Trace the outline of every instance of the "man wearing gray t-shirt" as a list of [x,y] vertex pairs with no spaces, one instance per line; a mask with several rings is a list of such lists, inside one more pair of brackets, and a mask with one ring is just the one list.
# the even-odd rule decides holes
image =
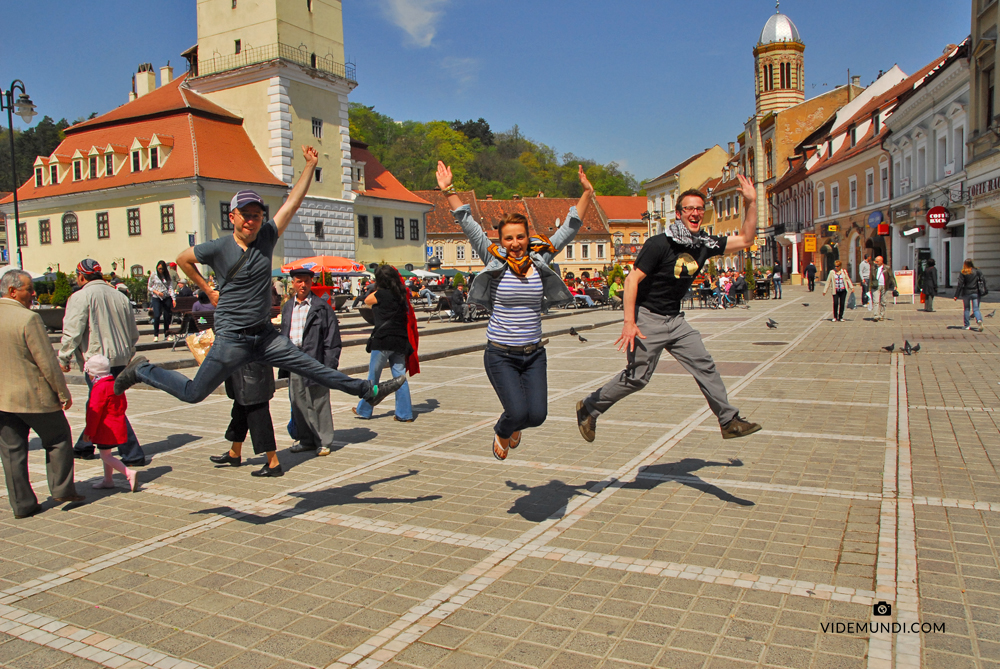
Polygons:
[[[321,364],[279,334],[270,321],[271,297],[271,270],[273,249],[303,201],[314,177],[319,153],[312,147],[302,147],[307,166],[272,221],[264,222],[264,202],[253,190],[241,190],[232,199],[229,213],[233,234],[185,249],[177,258],[177,264],[209,297],[215,308],[215,341],[194,378],[153,365],[144,356],[136,356],[116,378],[115,393],[120,394],[139,381],[165,391],[185,402],[198,403],[247,362],[261,361],[307,378],[320,385],[359,397],[374,405],[403,386],[405,375],[377,385],[365,379],[356,379]],[[213,289],[195,267],[197,262],[209,265],[215,272],[217,290]]]

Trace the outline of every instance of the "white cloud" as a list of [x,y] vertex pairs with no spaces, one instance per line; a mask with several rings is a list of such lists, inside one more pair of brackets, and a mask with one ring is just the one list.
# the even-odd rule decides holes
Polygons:
[[448,56],[443,59],[441,65],[458,83],[462,87],[472,84],[477,80],[480,67],[480,62],[474,58]]
[[438,23],[443,13],[443,9],[450,0],[380,0],[382,11],[388,20],[404,30],[413,44],[418,47],[425,48],[430,46],[436,34]]

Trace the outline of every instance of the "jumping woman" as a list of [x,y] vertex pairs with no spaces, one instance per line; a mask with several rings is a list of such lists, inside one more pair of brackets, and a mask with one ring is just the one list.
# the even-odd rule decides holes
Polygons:
[[499,244],[492,243],[456,193],[451,169],[439,160],[437,171],[438,186],[446,193],[453,215],[486,267],[473,281],[469,291],[468,302],[484,306],[491,313],[487,331],[488,342],[484,356],[486,373],[503,407],[503,412],[494,428],[493,453],[498,460],[505,460],[509,449],[520,445],[522,429],[540,426],[547,417],[547,357],[541,342],[541,312],[549,306],[572,303],[574,298],[560,277],[548,266],[554,257],[575,237],[593,197],[593,188],[580,165],[579,178],[584,190],[577,205],[570,207],[564,224],[557,229],[551,240],[540,234],[531,236],[526,216],[516,213],[506,215],[497,226]]

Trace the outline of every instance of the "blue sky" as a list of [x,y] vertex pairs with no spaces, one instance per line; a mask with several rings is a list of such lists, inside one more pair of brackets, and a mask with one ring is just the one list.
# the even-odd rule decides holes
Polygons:
[[[557,149],[604,162],[615,161],[641,179],[654,177],[698,150],[733,140],[753,110],[753,46],[775,5],[765,0],[502,0],[344,0],[346,56],[357,65],[359,85],[350,98],[400,120],[418,120],[486,118],[496,131],[518,124],[524,135]],[[34,0],[5,15],[0,51],[4,88],[13,77],[23,79],[41,114],[71,119],[108,110],[126,101],[132,74],[139,62],[152,62],[157,69],[169,59],[179,74],[187,68],[179,53],[197,41],[195,0],[110,0],[71,3],[54,0]],[[970,0],[783,0],[781,10],[795,21],[805,43],[806,97],[846,82],[848,68],[866,84],[896,63],[908,74],[938,56],[946,44],[963,40],[970,30]]]

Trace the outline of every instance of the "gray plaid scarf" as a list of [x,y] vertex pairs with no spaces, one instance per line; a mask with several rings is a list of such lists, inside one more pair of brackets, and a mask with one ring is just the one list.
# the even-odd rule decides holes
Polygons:
[[717,240],[713,237],[707,234],[701,229],[697,235],[692,234],[681,221],[674,221],[665,231],[666,236],[680,245],[693,250],[697,250],[704,247],[711,249],[716,249],[719,245]]

